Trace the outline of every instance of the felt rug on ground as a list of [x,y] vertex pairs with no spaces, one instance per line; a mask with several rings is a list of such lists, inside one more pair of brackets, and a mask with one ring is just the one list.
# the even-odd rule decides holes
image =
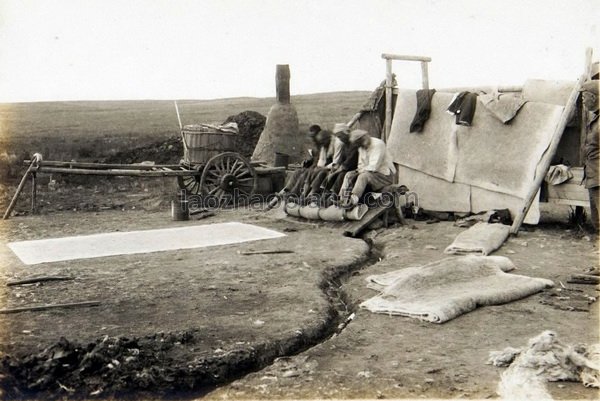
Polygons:
[[411,267],[382,275],[367,277],[368,287],[382,291],[380,294],[364,302],[360,306],[373,312],[411,317],[435,323],[442,323],[475,309],[479,306],[502,304],[523,298],[555,284],[549,280],[504,273],[515,268],[509,258],[498,256],[483,256],[470,255],[458,257],[450,257],[419,267]]
[[276,231],[253,225],[235,222],[212,224],[128,232],[115,232],[68,237],[14,242],[8,244],[9,248],[20,258],[22,262],[28,265],[51,262],[129,254],[133,254],[204,247],[239,243],[264,239],[271,239],[286,236]]
[[459,234],[455,239],[452,244],[445,249],[444,253],[461,255],[470,254],[478,254],[484,256],[488,255],[497,249],[501,247],[508,237],[510,230],[510,226],[498,223],[492,223],[480,222]]

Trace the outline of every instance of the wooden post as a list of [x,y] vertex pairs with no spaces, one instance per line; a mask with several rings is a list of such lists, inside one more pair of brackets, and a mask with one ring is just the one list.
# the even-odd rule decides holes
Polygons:
[[404,55],[399,55],[395,54],[383,53],[381,58],[393,60],[408,61],[421,61],[430,62],[433,60],[429,57],[420,56]]
[[31,172],[38,167],[38,164],[40,160],[36,154],[32,159],[31,163],[23,176],[11,201],[3,216],[4,220],[8,219],[15,205],[19,195],[22,190],[27,179]]
[[[585,161],[584,146],[587,134],[588,115],[588,111],[582,101],[581,115],[580,140],[580,151],[579,155],[580,159],[580,164],[583,165]],[[584,68],[586,79],[590,79],[591,73],[593,50],[590,46],[586,50],[585,59],[585,63]]]
[[363,113],[361,110],[360,112],[356,113],[346,125],[350,128],[362,117]]
[[511,234],[517,234],[522,223],[546,175],[559,144],[560,140],[568,122],[569,117],[576,106],[576,101],[579,94],[579,90],[586,79],[585,73],[579,78],[568,99],[559,121],[552,136],[551,141],[546,151],[543,155],[539,165],[538,172],[527,193],[522,208],[518,211],[510,230]]
[[31,191],[32,191],[31,196],[31,213],[32,215],[36,214],[37,210],[37,181],[36,172],[33,172],[29,175],[31,175],[31,182],[32,186]]
[[428,62],[424,61],[421,61],[422,79],[422,85],[423,89],[429,89],[428,67]]
[[276,99],[278,103],[285,104],[290,104],[290,72],[289,65],[276,65]]
[[386,101],[385,126],[384,137],[384,142],[388,143],[387,142],[391,131],[392,115],[392,92],[393,86],[392,63],[392,59],[388,58],[386,61],[386,85],[385,89]]

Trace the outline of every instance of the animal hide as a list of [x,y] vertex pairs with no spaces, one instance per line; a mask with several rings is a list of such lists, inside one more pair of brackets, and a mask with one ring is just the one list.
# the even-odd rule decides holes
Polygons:
[[507,348],[502,351],[492,351],[487,363],[497,366],[509,366],[507,370],[501,374],[501,380],[498,386],[497,392],[503,399],[512,400],[527,400],[552,399],[545,386],[545,381],[568,381],[583,382],[586,387],[600,387],[600,344],[595,344],[588,347],[584,345],[578,345],[574,346],[562,343],[558,338],[555,332],[547,330],[529,340],[527,346],[523,348]]

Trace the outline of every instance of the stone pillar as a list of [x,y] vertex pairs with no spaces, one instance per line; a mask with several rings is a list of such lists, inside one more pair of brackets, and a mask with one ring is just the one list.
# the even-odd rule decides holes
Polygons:
[[289,65],[277,65],[276,74],[276,102],[271,108],[268,114],[264,129],[255,148],[252,156],[252,160],[263,161],[270,165],[274,164],[276,152],[289,155],[291,163],[298,162],[304,159],[304,136],[299,131],[299,126],[297,113],[294,107],[290,102],[290,74]]

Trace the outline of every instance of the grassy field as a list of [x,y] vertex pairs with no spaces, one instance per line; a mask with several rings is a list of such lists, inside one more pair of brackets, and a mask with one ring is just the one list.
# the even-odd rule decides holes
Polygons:
[[[88,101],[0,104],[0,152],[14,153],[20,158],[37,151],[43,153],[46,158],[66,160],[106,156],[130,148],[140,146],[178,134],[178,124],[172,100],[145,100],[141,101]],[[347,122],[368,98],[369,92],[353,91],[293,96],[292,103],[296,106],[302,130],[314,123],[330,128],[337,122]],[[221,123],[229,116],[251,109],[266,116],[275,98],[232,98],[211,100],[182,100],[178,102],[183,123]]]

